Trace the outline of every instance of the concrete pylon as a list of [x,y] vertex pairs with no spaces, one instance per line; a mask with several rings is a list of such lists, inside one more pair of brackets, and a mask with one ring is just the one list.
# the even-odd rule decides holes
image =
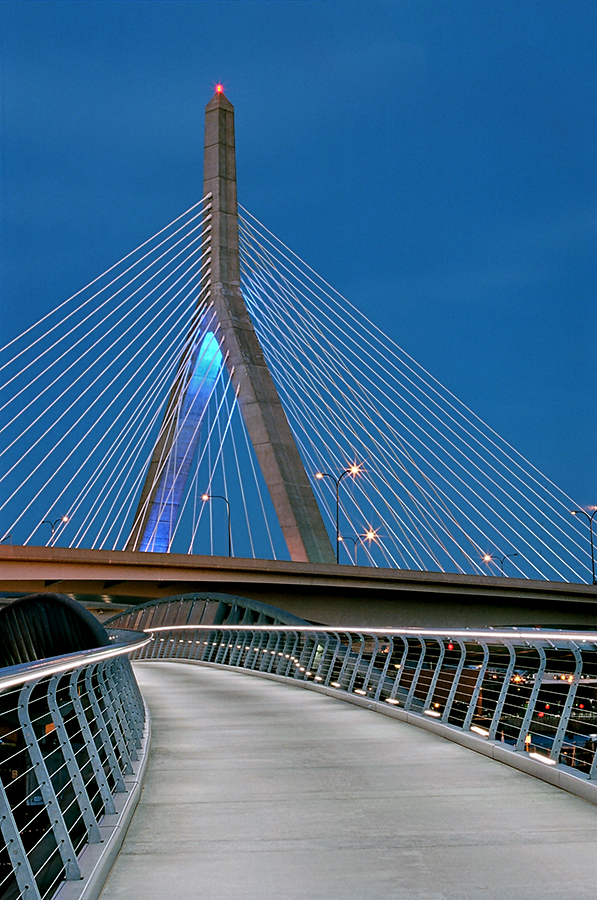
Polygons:
[[[205,110],[204,196],[211,194],[211,271],[210,300],[218,322],[218,339],[248,432],[281,527],[292,560],[316,563],[335,563],[335,555],[293,436],[240,289],[234,119],[234,107],[219,88]],[[143,533],[151,527],[156,534],[155,510],[159,504],[159,489],[155,477],[156,466],[169,455],[177,439],[171,426],[170,431],[159,436],[127,549],[163,549],[143,544]],[[173,510],[161,506],[159,515],[170,520],[163,527],[165,534],[172,525]],[[200,401],[171,396],[170,404]],[[187,387],[173,388],[173,395]]]

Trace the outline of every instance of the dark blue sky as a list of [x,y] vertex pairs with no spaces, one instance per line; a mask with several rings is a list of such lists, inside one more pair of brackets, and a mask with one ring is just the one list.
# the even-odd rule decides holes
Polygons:
[[3,340],[11,338],[195,202],[202,194],[203,109],[219,79],[236,108],[239,198],[245,206],[579,503],[597,503],[595,390],[597,252],[596,217],[597,4],[592,0],[413,0],[230,2],[37,2],[2,0],[0,4],[1,90],[1,143],[0,280]]

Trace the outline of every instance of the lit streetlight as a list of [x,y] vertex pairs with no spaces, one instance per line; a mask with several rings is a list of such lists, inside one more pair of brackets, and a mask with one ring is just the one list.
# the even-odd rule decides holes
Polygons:
[[343,542],[350,541],[353,543],[354,563],[355,567],[357,564],[358,547],[361,542],[364,545],[366,541],[371,545],[372,542],[377,542],[379,538],[378,532],[372,528],[368,528],[364,535],[357,535],[354,537],[346,537],[340,536],[338,541]]
[[585,510],[581,509],[577,510],[572,510],[571,514],[576,515],[584,515],[587,519],[589,523],[592,571],[592,580],[593,584],[597,584],[595,572],[594,544],[593,533],[593,520],[597,512],[597,507],[588,507],[594,511],[590,514]]
[[68,516],[64,515],[59,517],[54,521],[48,520],[44,520],[39,524],[49,524],[51,528],[51,540],[53,540],[57,526],[61,523],[67,524],[70,520]]
[[339,526],[339,491],[342,480],[348,475],[355,477],[362,473],[362,466],[355,463],[345,470],[338,476],[325,472],[320,472],[316,473],[315,477],[320,480],[327,477],[331,479],[335,485],[336,507],[336,560],[339,564],[340,539]]
[[486,553],[483,557],[483,561],[488,564],[497,560],[500,564],[501,568],[501,572],[502,578],[504,575],[504,564],[505,560],[515,556],[520,555],[516,552],[513,552],[500,557],[501,556],[496,555],[495,556]]
[[223,500],[226,503],[227,509],[228,543],[228,556],[231,557],[232,555],[231,529],[230,506],[229,502],[226,497],[219,495],[211,495],[206,493],[203,494],[201,499],[205,502],[215,499]]

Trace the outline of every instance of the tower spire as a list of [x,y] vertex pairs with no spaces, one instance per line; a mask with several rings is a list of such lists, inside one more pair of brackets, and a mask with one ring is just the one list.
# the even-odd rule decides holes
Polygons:
[[[241,292],[239,254],[234,121],[234,109],[219,84],[205,111],[204,196],[210,195],[211,256],[209,300],[218,324],[218,341],[211,332],[200,334],[197,342],[192,329],[187,340],[187,364],[181,368],[175,380],[142,492],[127,549],[164,551],[169,549],[199,435],[201,416],[223,358],[237,396],[240,409],[292,560],[319,563],[335,563],[335,555],[287,419]],[[191,378],[196,364],[207,368],[200,379]],[[199,390],[193,387],[198,381],[202,384]]]
[[205,110],[204,193],[212,195],[211,299],[219,322],[230,375],[238,395],[238,402],[292,559],[317,563],[333,563],[335,556],[307,475],[240,289],[234,119],[234,108],[223,92],[217,90]]

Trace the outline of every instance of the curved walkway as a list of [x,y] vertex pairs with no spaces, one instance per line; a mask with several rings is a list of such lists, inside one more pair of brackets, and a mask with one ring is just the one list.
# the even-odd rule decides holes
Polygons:
[[175,663],[139,663],[134,668],[151,713],[153,741],[145,789],[123,846],[100,900],[395,900],[594,900],[597,890],[597,808],[546,784],[419,729],[311,691],[238,673]]

